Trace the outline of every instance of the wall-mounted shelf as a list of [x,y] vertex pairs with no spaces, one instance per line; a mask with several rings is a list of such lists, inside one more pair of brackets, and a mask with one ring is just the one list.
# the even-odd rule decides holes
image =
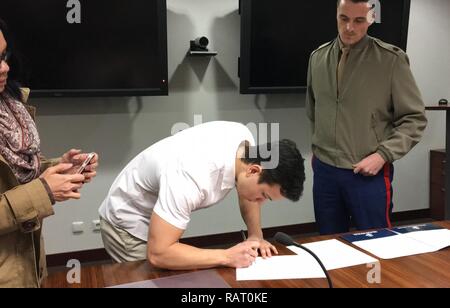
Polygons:
[[188,55],[193,56],[216,56],[218,53],[215,51],[190,51],[189,50]]

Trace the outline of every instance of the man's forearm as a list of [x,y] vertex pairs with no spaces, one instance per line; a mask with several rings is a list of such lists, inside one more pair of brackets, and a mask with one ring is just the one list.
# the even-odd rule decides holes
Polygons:
[[181,270],[202,269],[223,266],[227,266],[228,260],[227,261],[226,251],[222,249],[202,249],[180,243],[176,243],[168,247],[164,252],[158,253],[149,253],[149,260],[152,265],[161,268],[173,270]]
[[261,228],[261,217],[260,213],[261,209],[261,205],[257,203],[251,202],[244,200],[239,200],[241,215],[248,229],[248,238],[254,238],[263,239],[263,234]]

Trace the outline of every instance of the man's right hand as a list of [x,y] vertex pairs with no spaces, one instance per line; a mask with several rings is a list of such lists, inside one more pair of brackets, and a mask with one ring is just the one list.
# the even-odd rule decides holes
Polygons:
[[242,268],[249,267],[255,260],[258,255],[258,248],[260,247],[260,243],[257,241],[250,241],[248,240],[232,247],[226,250],[227,258],[229,261],[226,265],[230,267],[238,268]]
[[64,201],[70,199],[79,199],[81,196],[78,190],[81,188],[85,179],[84,175],[80,174],[63,174],[74,165],[66,163],[61,163],[53,167],[48,168],[41,174],[40,178],[42,178],[46,181],[52,192],[53,196],[56,201]]

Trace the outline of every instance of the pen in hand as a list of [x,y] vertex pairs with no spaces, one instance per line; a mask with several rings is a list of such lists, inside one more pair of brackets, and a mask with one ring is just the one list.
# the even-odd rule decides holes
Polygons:
[[241,234],[244,241],[246,241],[247,238],[245,234],[244,230],[241,230]]
[[[241,232],[242,237],[243,241],[246,241],[247,239],[247,237],[244,230],[239,231]],[[252,248],[253,250],[258,251],[258,248]]]

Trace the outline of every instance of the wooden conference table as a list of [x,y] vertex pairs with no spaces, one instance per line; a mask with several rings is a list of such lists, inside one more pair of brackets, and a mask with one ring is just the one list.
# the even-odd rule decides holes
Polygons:
[[[378,288],[383,287],[450,287],[450,247],[438,252],[386,260],[380,260],[381,270],[381,283],[370,284],[367,280],[368,273],[372,269],[365,265],[356,266],[329,271],[334,287]],[[60,287],[79,288],[95,288],[106,287],[164,277],[192,272],[193,271],[170,271],[153,268],[147,261],[139,261],[126,263],[88,266],[81,268],[81,284],[68,284],[66,277],[67,273],[70,269],[50,274],[43,283],[44,288]],[[215,271],[233,288],[291,288],[314,287],[328,287],[326,279],[294,279],[263,281],[236,281],[235,269],[229,268],[216,268]],[[298,239],[299,244],[322,240],[337,238],[336,236],[320,236]],[[293,254],[291,251],[280,245],[276,244],[280,254]],[[450,221],[435,223],[450,230]]]

